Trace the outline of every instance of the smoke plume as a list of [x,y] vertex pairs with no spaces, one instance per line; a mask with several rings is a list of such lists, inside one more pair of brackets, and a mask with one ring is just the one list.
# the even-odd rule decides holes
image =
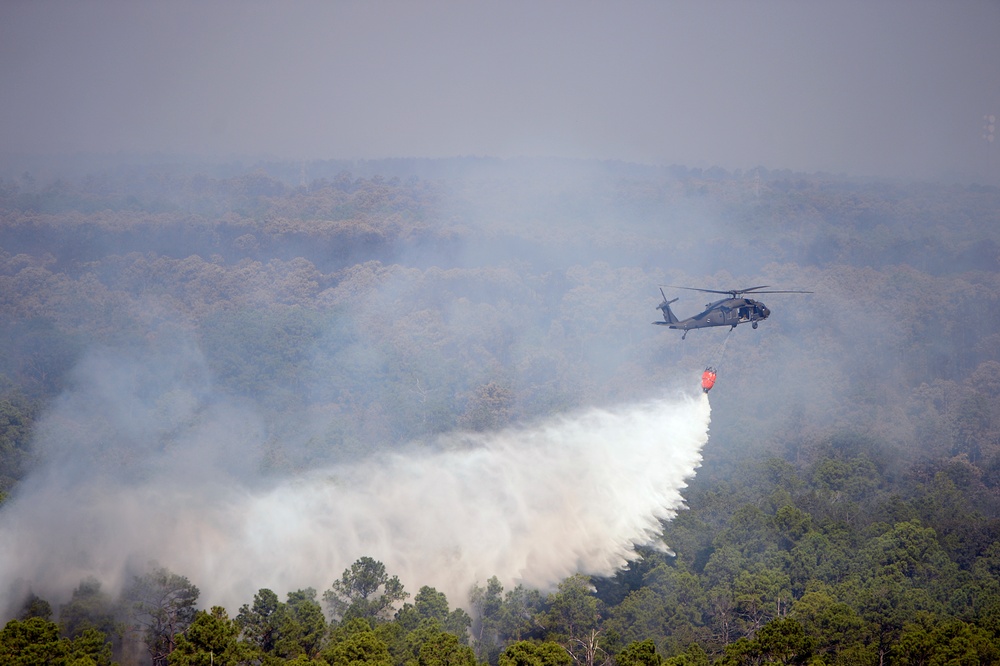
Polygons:
[[25,588],[56,602],[87,576],[94,575],[113,591],[151,560],[187,577],[202,590],[200,606],[220,604],[233,611],[264,587],[283,593],[308,586],[323,591],[355,560],[366,555],[382,561],[412,594],[422,584],[438,588],[456,605],[465,605],[470,587],[495,575],[507,586],[519,583],[544,589],[575,572],[611,574],[633,556],[635,544],[657,544],[661,520],[669,520],[683,503],[681,491],[700,463],[711,413],[707,395],[680,394],[604,409],[594,408],[488,434],[458,432],[396,451],[277,479],[260,475],[248,460],[263,447],[264,429],[245,407],[189,387],[198,365],[175,364],[153,371],[104,355],[85,362],[76,389],[61,398],[40,425],[38,448],[48,460],[0,510],[0,589]]

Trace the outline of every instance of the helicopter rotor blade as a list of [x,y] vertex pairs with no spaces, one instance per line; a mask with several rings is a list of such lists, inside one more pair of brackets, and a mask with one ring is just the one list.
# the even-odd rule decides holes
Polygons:
[[[753,292],[756,294],[775,294],[792,293],[796,293],[811,294],[816,292],[811,291],[799,290],[773,290],[771,291],[763,291]],[[738,293],[744,293],[743,291]]]
[[666,287],[711,293],[722,294],[728,294],[735,298],[739,295],[747,293],[760,294],[800,293],[815,293],[810,291],[796,290],[779,290],[759,291],[761,290],[768,289],[769,285],[763,285],[742,289],[724,290],[720,290],[701,288],[696,288],[674,285],[662,285]]
[[710,293],[725,294],[730,294],[735,293],[731,290],[719,290],[700,288],[695,288],[682,286],[672,285],[662,285],[666,287],[681,289],[697,291]]

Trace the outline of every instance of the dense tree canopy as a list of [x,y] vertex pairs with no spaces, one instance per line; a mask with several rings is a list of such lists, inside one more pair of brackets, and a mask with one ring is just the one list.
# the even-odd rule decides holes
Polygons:
[[[396,574],[365,553],[324,591],[261,589],[239,608],[199,608],[199,582],[155,564],[131,575],[120,589],[90,576],[52,602],[27,593],[20,613],[0,631],[0,662],[16,664],[252,664],[621,666],[994,664],[1000,662],[1000,215],[1000,191],[991,187],[858,180],[827,175],[576,164],[509,165],[473,160],[311,164],[312,183],[298,182],[299,168],[264,164],[248,170],[151,167],[45,182],[28,174],[0,183],[0,512],[52,452],[32,445],[43,414],[79,381],[79,368],[96,354],[182,359],[142,383],[116,376],[131,389],[130,416],[145,419],[123,447],[111,431],[85,433],[91,459],[79,472],[98,476],[120,468],[157,475],[134,464],[137,449],[168,450],[178,430],[205,424],[224,402],[252,404],[261,424],[241,458],[262,480],[293,477],[328,461],[356,459],[452,430],[489,431],[582,406],[645,398],[714,362],[720,369],[704,463],[684,494],[689,508],[664,525],[662,550],[649,549],[612,578],[570,575],[552,590],[506,587],[495,577],[478,582],[467,599],[450,599],[429,585],[406,591]],[[810,296],[769,297],[773,315],[756,330],[695,332],[685,340],[650,325],[662,283],[723,289],[765,284],[816,292]],[[693,314],[702,302],[684,297],[677,311]]]

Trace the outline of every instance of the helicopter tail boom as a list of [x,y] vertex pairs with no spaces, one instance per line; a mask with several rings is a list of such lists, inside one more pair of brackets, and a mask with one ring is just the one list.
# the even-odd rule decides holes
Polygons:
[[670,304],[678,300],[678,298],[673,299],[668,301],[664,294],[664,300],[657,308],[663,312],[664,322],[653,322],[662,325],[672,325],[677,323],[680,321],[674,314],[670,308]]

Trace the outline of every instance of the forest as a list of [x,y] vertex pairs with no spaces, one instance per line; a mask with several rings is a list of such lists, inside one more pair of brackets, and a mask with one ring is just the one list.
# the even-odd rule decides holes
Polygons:
[[[756,666],[769,663],[881,666],[1000,664],[1000,188],[958,183],[891,181],[757,169],[744,172],[592,161],[472,158],[232,164],[147,162],[26,171],[0,178],[0,616],[0,662],[14,664],[376,664],[380,666]],[[701,400],[698,378],[709,363],[718,369],[706,442],[695,449],[697,472],[674,484],[684,504],[650,517],[658,531],[649,543],[597,545],[607,562],[582,554],[601,534],[568,519],[578,492],[596,509],[620,488],[667,482],[667,470],[568,463],[559,476],[528,475],[535,504],[491,506],[477,495],[450,496],[456,515],[403,491],[429,467],[520,437],[516,455],[495,478],[513,479],[555,454],[536,435],[592,413],[629,414],[629,406]],[[677,332],[654,326],[662,286],[680,317],[694,315],[712,297],[669,285],[724,290],[761,285],[813,293],[762,296],[773,314],[759,326]],[[549,515],[567,550],[499,569],[525,519]],[[471,542],[462,553],[428,550],[451,529]],[[411,549],[364,549],[412,531]],[[256,522],[258,539],[236,541],[233,526]],[[473,540],[497,559],[472,567]],[[332,540],[306,539],[317,525],[329,526]],[[625,456],[634,443],[625,433],[613,445]]]

